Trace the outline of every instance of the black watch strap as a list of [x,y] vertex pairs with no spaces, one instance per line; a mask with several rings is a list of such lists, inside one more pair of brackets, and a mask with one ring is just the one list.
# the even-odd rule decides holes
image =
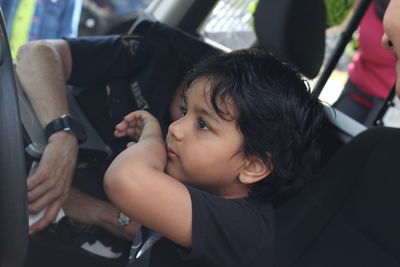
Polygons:
[[47,139],[48,140],[50,136],[56,132],[61,131],[65,131],[77,137],[79,143],[81,143],[86,140],[86,133],[84,128],[83,125],[69,116],[65,114],[60,117],[52,121],[45,127],[44,132]]

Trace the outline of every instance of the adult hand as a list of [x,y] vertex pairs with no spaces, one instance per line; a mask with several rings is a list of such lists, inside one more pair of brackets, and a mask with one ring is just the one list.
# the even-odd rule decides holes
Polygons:
[[117,137],[129,136],[135,140],[139,140],[144,139],[150,137],[162,137],[162,133],[160,125],[157,119],[147,111],[140,110],[130,113],[125,116],[123,121],[116,125],[114,134]]
[[28,194],[28,207],[29,213],[35,214],[45,208],[47,208],[42,218],[29,227],[29,232],[33,233],[41,230],[52,222],[53,222],[64,202],[68,196],[76,163],[78,152],[78,145],[76,137],[66,132],[61,131],[53,134],[49,139],[49,142],[45,149],[39,165],[34,174],[28,178],[27,182]]
[[132,220],[125,228],[123,232],[121,233],[118,222],[119,211],[110,203],[89,196],[72,187],[68,198],[64,204],[63,208],[67,216],[82,224],[96,225],[118,236],[120,236],[128,240],[133,240],[137,232],[140,228],[139,224]]

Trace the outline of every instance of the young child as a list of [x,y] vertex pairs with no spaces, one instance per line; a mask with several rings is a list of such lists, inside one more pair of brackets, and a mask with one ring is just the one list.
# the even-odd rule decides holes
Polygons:
[[[313,98],[300,75],[288,65],[283,64],[273,57],[256,50],[244,50],[212,57],[196,66],[184,79],[182,117],[170,125],[165,145],[159,124],[153,116],[145,111],[138,111],[128,114],[122,122],[116,126],[115,136],[130,136],[138,142],[131,145],[116,158],[107,171],[104,182],[106,192],[114,204],[130,218],[162,236],[149,251],[134,255],[130,267],[141,261],[149,261],[144,266],[272,266],[274,250],[274,212],[270,201],[273,196],[301,181],[310,174],[310,168],[318,157],[317,132],[324,117],[323,107],[318,99]],[[142,231],[141,238],[145,239]]]

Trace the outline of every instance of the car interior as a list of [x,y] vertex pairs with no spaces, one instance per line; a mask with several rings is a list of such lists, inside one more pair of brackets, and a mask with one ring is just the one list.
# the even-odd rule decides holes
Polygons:
[[[400,195],[396,192],[400,185],[396,163],[400,146],[400,137],[397,131],[384,125],[382,119],[395,96],[394,86],[392,92],[373,120],[364,125],[359,123],[338,110],[327,105],[326,111],[330,120],[321,133],[323,147],[320,170],[301,190],[287,193],[274,201],[276,212],[276,253],[275,266],[400,266],[400,212],[394,204],[400,202]],[[31,240],[28,233],[26,178],[40,158],[46,144],[43,131],[29,102],[20,87],[14,73],[4,20],[0,18],[0,114],[2,125],[0,133],[0,219],[0,266],[38,266],[26,261],[35,257],[27,257],[33,250],[54,248],[53,254],[59,257],[73,257],[79,254],[83,266],[119,266],[120,262],[93,257],[81,252],[74,251],[66,252],[66,248],[51,239],[41,238],[39,242]],[[371,0],[360,0],[348,24],[330,57],[324,59],[325,45],[326,13],[323,1],[309,0],[290,0],[268,1],[260,1],[254,13],[254,30],[258,40],[254,45],[274,54],[286,61],[292,62],[308,79],[317,79],[312,93],[318,96],[326,83],[364,14]],[[165,22],[196,36],[197,30],[217,2],[212,0],[186,1],[186,8],[178,0],[169,6],[158,0],[158,10],[152,5],[144,11],[129,17],[129,23],[123,22],[108,32],[122,31],[132,31],[146,20]],[[73,95],[69,94],[69,102],[73,116],[83,123],[89,138],[79,146],[82,151],[81,161],[110,156],[110,150],[93,128]],[[32,242],[37,245],[33,249]]]

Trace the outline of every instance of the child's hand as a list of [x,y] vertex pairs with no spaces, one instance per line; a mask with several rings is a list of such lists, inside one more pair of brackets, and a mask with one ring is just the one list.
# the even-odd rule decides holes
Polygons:
[[[149,137],[162,137],[161,128],[156,118],[146,111],[140,110],[130,113],[125,116],[123,121],[116,125],[114,135],[117,137],[129,136],[135,140],[135,141],[139,141]],[[129,146],[135,143],[132,142],[127,145]]]

